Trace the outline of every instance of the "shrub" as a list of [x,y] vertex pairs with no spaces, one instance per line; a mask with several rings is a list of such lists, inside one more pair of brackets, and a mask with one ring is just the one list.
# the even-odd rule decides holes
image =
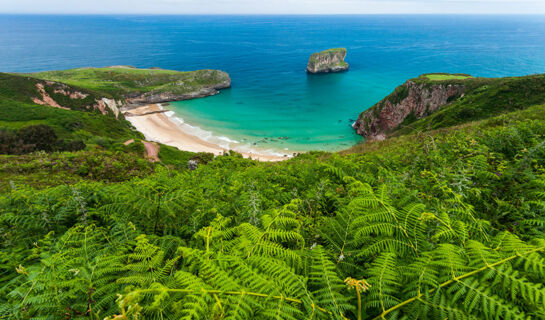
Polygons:
[[72,140],[70,141],[64,142],[62,146],[62,151],[79,151],[85,149],[86,147],[85,143],[81,140]]
[[19,130],[17,134],[24,143],[25,144],[30,144],[34,145],[34,150],[53,151],[57,148],[58,144],[58,140],[57,136],[55,132],[51,127],[46,125],[41,124],[39,125],[34,125],[23,128]]

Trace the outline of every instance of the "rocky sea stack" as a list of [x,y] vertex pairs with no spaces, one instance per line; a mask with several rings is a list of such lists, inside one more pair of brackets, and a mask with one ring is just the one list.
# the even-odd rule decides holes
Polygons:
[[344,61],[347,54],[347,48],[335,48],[312,54],[309,59],[307,70],[308,73],[316,74],[319,73],[329,73],[340,72],[345,71],[349,69],[349,64]]

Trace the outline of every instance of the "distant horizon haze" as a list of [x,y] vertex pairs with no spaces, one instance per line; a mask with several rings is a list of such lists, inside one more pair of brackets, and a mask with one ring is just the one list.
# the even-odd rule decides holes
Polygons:
[[215,15],[219,14],[234,15],[285,15],[360,14],[545,14],[545,0],[523,0],[519,1],[501,0],[388,0],[384,1],[374,0],[277,0],[269,2],[265,2],[250,0],[106,0],[50,0],[46,1],[26,0],[3,0],[0,9],[0,13],[7,14],[149,14],[194,15]]

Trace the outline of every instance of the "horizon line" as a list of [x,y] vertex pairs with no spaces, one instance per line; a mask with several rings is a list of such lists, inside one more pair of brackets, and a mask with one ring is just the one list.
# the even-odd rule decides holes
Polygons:
[[429,15],[470,16],[545,16],[545,12],[533,13],[481,13],[477,12],[463,13],[456,12],[448,13],[450,12],[432,13],[428,12],[416,13],[405,13],[401,12],[395,13],[378,12],[374,13],[147,13],[143,12],[127,13],[116,12],[102,13],[63,12],[0,12],[0,15],[18,15],[41,16],[67,16],[71,15],[86,16],[367,16],[390,15],[411,15],[415,16],[422,15]]

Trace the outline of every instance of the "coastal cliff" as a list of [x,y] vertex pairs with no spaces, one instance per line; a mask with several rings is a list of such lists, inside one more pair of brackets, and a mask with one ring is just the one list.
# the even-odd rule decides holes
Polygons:
[[128,107],[141,106],[141,105],[168,102],[195,99],[214,95],[219,93],[219,90],[226,89],[231,87],[231,80],[229,76],[226,72],[214,70],[203,70],[190,81],[180,81],[173,84],[160,90],[156,90],[145,92],[140,92],[128,93],[124,95]]
[[139,69],[128,66],[114,66],[105,68],[83,68],[60,71],[53,71],[29,74],[32,77],[48,81],[52,81],[90,90],[101,97],[97,103],[98,108],[109,108],[113,110],[128,109],[148,104],[185,100],[209,96],[217,94],[219,90],[231,87],[231,79],[227,73],[219,70],[202,70],[187,72],[183,72],[153,68],[149,69]]
[[[396,129],[406,121],[417,120],[428,116],[453,101],[463,96],[466,86],[462,83],[454,83],[442,81],[424,81],[420,78],[411,80],[396,88],[393,93],[361,114],[353,126],[357,133],[370,140],[384,140],[390,132]],[[470,76],[465,75],[456,77],[464,77],[468,78]]]
[[307,72],[312,74],[323,73],[331,73],[345,71],[349,69],[349,65],[344,60],[347,54],[347,49],[343,48],[337,48],[335,49],[331,49],[316,53],[315,53],[310,56],[307,68]]

